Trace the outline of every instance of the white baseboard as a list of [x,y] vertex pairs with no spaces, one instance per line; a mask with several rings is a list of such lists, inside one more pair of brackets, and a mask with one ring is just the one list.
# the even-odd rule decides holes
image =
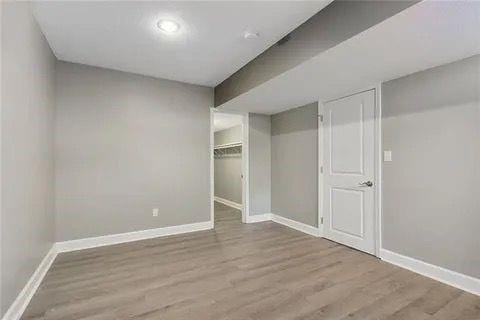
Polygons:
[[240,210],[242,210],[243,206],[242,204],[238,203],[222,198],[215,196],[214,199],[215,201],[223,204],[230,207]]
[[385,261],[433,279],[460,289],[469,292],[473,294],[480,295],[480,279],[469,276],[447,269],[431,264],[406,256],[384,249],[380,249],[380,258]]
[[160,228],[150,229],[125,233],[94,237],[60,242],[56,242],[55,246],[58,252],[66,252],[111,245],[159,237],[179,234],[205,230],[213,229],[213,221],[204,222],[180,225]]
[[268,221],[272,221],[277,223],[291,228],[304,233],[317,237],[321,237],[321,231],[319,228],[315,227],[299,222],[290,219],[271,213],[267,213],[263,214],[259,214],[250,216],[247,216],[246,223],[254,223]]
[[2,320],[16,320],[20,319],[22,315],[46,274],[55,259],[57,255],[57,252],[54,244],[50,250],[43,259],[24,287],[2,318]]
[[20,293],[2,318],[2,320],[16,320],[20,319],[30,301],[56,257],[59,253],[110,245],[153,238],[205,230],[213,229],[214,225],[213,221],[204,222],[180,225],[118,234],[88,238],[54,243],[51,249],[47,254],[39,265],[36,270]]
[[313,236],[318,237],[320,236],[320,232],[319,228],[315,227],[302,223],[274,214],[272,214],[272,221],[305,233]]
[[264,213],[266,214],[261,214],[251,215],[246,217],[246,223],[255,223],[260,222],[271,221],[272,219],[272,214],[270,213]]

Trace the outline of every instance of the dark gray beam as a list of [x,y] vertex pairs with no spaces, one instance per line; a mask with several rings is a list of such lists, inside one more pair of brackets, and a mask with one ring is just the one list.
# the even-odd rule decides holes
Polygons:
[[221,83],[215,87],[215,106],[219,106],[225,102],[277,76],[328,49],[333,47],[415,4],[418,0],[399,1],[395,0],[372,1],[368,0],[336,0],[320,11],[288,35],[289,40],[282,44],[278,43],[272,46],[258,56]]

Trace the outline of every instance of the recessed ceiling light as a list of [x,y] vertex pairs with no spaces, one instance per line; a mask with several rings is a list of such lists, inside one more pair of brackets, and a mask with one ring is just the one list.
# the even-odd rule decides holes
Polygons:
[[176,33],[180,29],[180,25],[176,22],[171,20],[160,20],[159,22],[158,20],[157,26],[160,30],[168,34],[172,34]]
[[243,36],[244,36],[245,39],[255,39],[259,37],[259,33],[257,32],[245,31]]

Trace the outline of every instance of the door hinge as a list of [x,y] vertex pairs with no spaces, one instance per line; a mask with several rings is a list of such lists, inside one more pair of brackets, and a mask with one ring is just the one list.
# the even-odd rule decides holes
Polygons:
[[320,122],[323,122],[323,115],[319,115]]
[[323,166],[320,166],[320,173],[323,173]]
[[320,219],[320,224],[323,224],[324,220],[324,219],[322,216]]

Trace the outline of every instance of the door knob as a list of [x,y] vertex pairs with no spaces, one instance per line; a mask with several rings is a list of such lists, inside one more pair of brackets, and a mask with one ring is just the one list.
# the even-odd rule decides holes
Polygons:
[[359,186],[368,187],[372,187],[373,185],[374,184],[370,181],[366,181],[366,182],[359,183]]

